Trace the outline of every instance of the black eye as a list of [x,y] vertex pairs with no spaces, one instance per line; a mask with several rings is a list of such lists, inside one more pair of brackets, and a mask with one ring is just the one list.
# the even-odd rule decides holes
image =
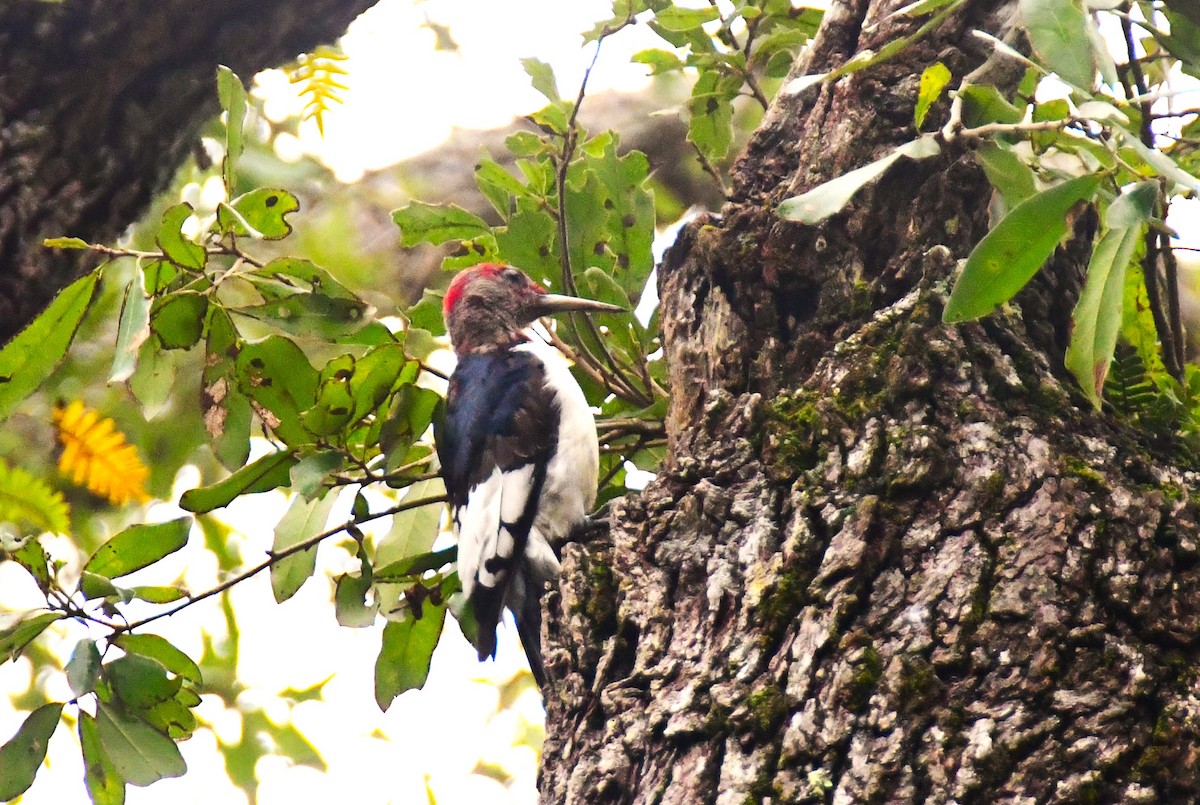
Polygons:
[[505,280],[516,283],[524,283],[525,278],[521,271],[512,267],[504,269],[501,273]]

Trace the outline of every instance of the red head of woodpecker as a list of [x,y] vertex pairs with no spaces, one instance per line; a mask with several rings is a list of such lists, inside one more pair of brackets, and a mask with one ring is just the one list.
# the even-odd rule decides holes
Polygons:
[[541,687],[547,682],[540,650],[540,597],[547,583],[556,580],[560,565],[554,548],[584,517],[595,501],[598,469],[597,437],[592,413],[562,354],[525,330],[537,318],[559,312],[619,312],[619,307],[581,298],[551,294],[516,268],[486,263],[457,275],[445,295],[444,312],[458,364],[449,381],[446,415],[436,436],[458,547],[459,575],[479,625],[475,643],[480,659],[495,655],[497,625],[505,607],[511,609],[535,679]]

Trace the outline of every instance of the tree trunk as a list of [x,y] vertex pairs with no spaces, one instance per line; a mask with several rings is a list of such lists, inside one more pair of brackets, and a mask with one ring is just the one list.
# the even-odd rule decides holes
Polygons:
[[[803,95],[781,95],[738,164],[735,198],[720,215],[690,225],[660,267],[663,333],[671,374],[670,457],[649,489],[615,504],[604,536],[565,549],[560,590],[547,596],[547,657],[552,678],[541,790],[546,803],[926,802],[1019,801],[1184,802],[1200,796],[1200,700],[1195,695],[1200,588],[1194,477],[1113,418],[1092,412],[1061,367],[1066,328],[1095,224],[1093,213],[1076,216],[1075,235],[1012,306],[978,323],[948,327],[939,320],[955,265],[987,231],[990,187],[964,146],[951,144],[936,159],[900,163],[820,227],[787,223],[772,213],[778,201],[872,160],[915,136],[911,122],[921,68],[940,59],[958,79],[983,63],[989,51],[972,29],[1004,34],[1017,3],[970,2],[932,35],[890,61]],[[914,29],[920,22],[887,16],[907,0],[835,1],[800,73],[819,73]],[[1016,85],[999,64],[991,80]]]
[[195,144],[199,128],[216,114],[215,68],[226,63],[248,81],[258,70],[288,61],[317,44],[340,36],[352,19],[371,4],[370,0],[263,0],[251,3],[226,0],[204,3],[167,0],[112,3],[104,0],[13,0],[0,8],[0,345],[42,310],[54,293],[87,268],[80,252],[54,252],[40,246],[45,237],[73,235],[97,242],[111,241],[141,212]]

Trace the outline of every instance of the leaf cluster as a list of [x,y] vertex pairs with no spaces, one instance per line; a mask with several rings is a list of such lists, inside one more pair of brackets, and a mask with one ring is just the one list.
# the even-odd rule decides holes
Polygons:
[[[1175,91],[1167,78],[1175,68],[1190,76],[1200,76],[1200,26],[1181,3],[1080,3],[1075,0],[1021,0],[1019,22],[1032,48],[1027,55],[979,31],[995,50],[994,58],[1020,61],[1027,75],[1012,95],[960,75],[942,127],[892,151],[868,165],[784,201],[777,212],[787,219],[814,226],[843,210],[860,188],[880,177],[900,158],[926,159],[940,154],[947,143],[964,142],[995,189],[993,228],[966,257],[943,313],[948,324],[981,318],[1004,306],[1024,287],[1073,231],[1071,223],[1082,205],[1095,205],[1103,223],[1092,245],[1085,286],[1072,316],[1071,341],[1064,361],[1093,405],[1100,408],[1117,344],[1127,342],[1138,355],[1146,383],[1138,387],[1165,398],[1154,408],[1171,411],[1179,433],[1194,416],[1180,310],[1178,273],[1167,216],[1172,205],[1199,192],[1195,110],[1177,110]],[[859,53],[838,71],[796,80],[795,90],[866,68],[903,51],[964,5],[960,0],[922,0],[896,12],[896,16],[929,17],[911,34],[877,54]],[[955,77],[940,61],[925,68],[918,91],[912,124],[918,133]],[[1098,32],[1102,17],[1123,31],[1125,48],[1115,58]],[[1066,89],[1061,97],[1038,101],[1037,87],[1051,75]],[[1123,381],[1108,389],[1124,396],[1130,388]],[[1166,112],[1152,105],[1166,99]]]

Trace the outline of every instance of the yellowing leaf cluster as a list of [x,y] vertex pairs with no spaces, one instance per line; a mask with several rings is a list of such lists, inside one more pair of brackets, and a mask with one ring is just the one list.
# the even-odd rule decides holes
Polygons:
[[150,471],[142,461],[135,446],[126,443],[124,434],[118,430],[111,418],[101,418],[97,412],[89,409],[78,399],[65,406],[57,405],[52,416],[64,449],[59,461],[59,471],[78,484],[120,506],[130,501],[145,502],[150,499],[144,487]]

